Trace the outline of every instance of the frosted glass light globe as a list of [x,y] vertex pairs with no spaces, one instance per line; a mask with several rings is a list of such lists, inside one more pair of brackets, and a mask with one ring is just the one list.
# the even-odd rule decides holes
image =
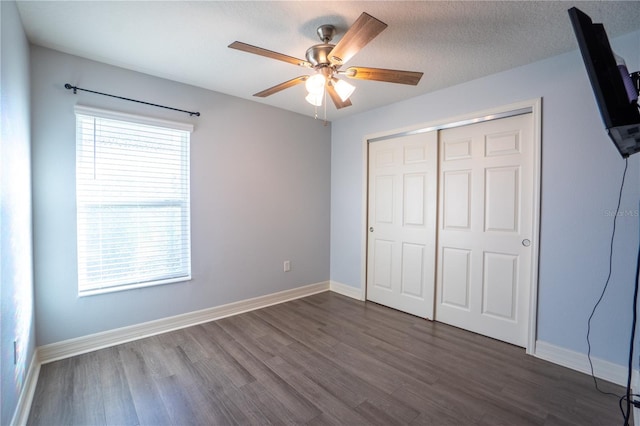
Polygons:
[[320,74],[314,74],[306,80],[305,85],[307,91],[311,94],[322,94],[324,91],[325,83],[326,81],[324,75]]

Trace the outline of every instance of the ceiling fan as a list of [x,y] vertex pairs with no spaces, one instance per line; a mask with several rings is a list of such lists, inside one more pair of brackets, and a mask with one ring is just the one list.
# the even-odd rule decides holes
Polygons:
[[314,70],[315,74],[299,76],[253,95],[259,97],[266,97],[304,82],[308,92],[306,100],[316,106],[320,106],[325,93],[329,95],[335,105],[338,109],[352,105],[349,98],[355,89],[352,85],[338,78],[339,75],[354,79],[371,80],[412,85],[417,85],[424,73],[420,72],[352,66],[343,71],[339,69],[361,49],[385,29],[388,25],[366,13],[362,13],[336,45],[330,43],[336,33],[334,25],[322,25],[317,29],[317,33],[322,43],[310,47],[306,52],[306,60],[300,59],[237,41],[231,43],[228,47]]

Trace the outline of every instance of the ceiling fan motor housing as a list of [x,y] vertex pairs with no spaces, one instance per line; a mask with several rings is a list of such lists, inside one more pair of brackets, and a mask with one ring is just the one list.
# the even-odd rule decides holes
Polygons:
[[324,43],[322,44],[318,44],[311,47],[307,50],[305,56],[307,61],[312,64],[313,67],[316,68],[331,65],[328,57],[329,53],[333,50],[334,46],[333,44]]
[[310,47],[306,52],[305,56],[308,62],[312,64],[313,68],[317,70],[320,68],[329,67],[331,63],[328,56],[335,46],[335,45],[329,43],[335,35],[336,31],[335,26],[326,24],[327,25],[322,25],[317,28],[317,34],[323,44],[318,44]]

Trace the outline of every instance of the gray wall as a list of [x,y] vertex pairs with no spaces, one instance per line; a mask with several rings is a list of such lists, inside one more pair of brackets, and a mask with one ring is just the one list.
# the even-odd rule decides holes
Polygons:
[[[221,94],[76,57],[32,45],[31,56],[34,216],[34,247],[37,345],[43,345],[89,334],[207,308],[329,280],[330,127],[308,117]],[[72,107],[75,103],[195,124],[191,142],[192,281],[81,298],[77,297],[75,191],[75,118]],[[81,92],[76,95],[62,87],[67,83],[90,89],[200,112],[202,117],[192,118],[185,114]],[[291,260],[292,272],[283,273],[283,260]]]
[[[0,155],[0,299],[1,314],[0,347],[1,359],[0,364],[2,401],[0,411],[0,424],[7,425],[13,417],[28,368],[34,353],[35,343],[33,304],[31,205],[30,126],[29,46],[14,2],[1,1],[0,6],[1,50],[0,68],[1,118]],[[17,341],[17,364],[14,364],[13,341]]]
[[[571,350],[586,353],[587,318],[602,289],[607,276],[609,240],[612,228],[611,212],[615,210],[624,163],[604,131],[580,55],[576,51],[385,107],[333,122],[332,131],[331,220],[331,279],[357,288],[361,287],[361,238],[366,226],[362,222],[362,142],[366,135],[457,116],[539,97],[543,98],[541,242],[539,282],[538,339]],[[640,154],[630,158],[626,185],[621,210],[626,214],[619,218],[611,282],[593,323],[593,355],[620,365],[626,365],[632,308],[630,301],[632,295],[638,234],[639,167]],[[613,48],[625,58],[630,70],[640,69],[638,54],[640,31],[612,40]]]

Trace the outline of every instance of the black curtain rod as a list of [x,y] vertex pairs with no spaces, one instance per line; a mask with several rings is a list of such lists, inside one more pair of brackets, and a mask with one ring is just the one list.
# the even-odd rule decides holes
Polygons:
[[139,103],[152,106],[163,108],[176,111],[187,113],[191,116],[195,116],[199,117],[201,112],[193,112],[161,105],[147,102],[118,96],[104,93],[90,90],[81,88],[76,86],[73,86],[68,83],[66,83],[64,87],[67,89],[73,89],[74,94],[76,94],[78,90],[96,94],[107,96],[120,99]]

